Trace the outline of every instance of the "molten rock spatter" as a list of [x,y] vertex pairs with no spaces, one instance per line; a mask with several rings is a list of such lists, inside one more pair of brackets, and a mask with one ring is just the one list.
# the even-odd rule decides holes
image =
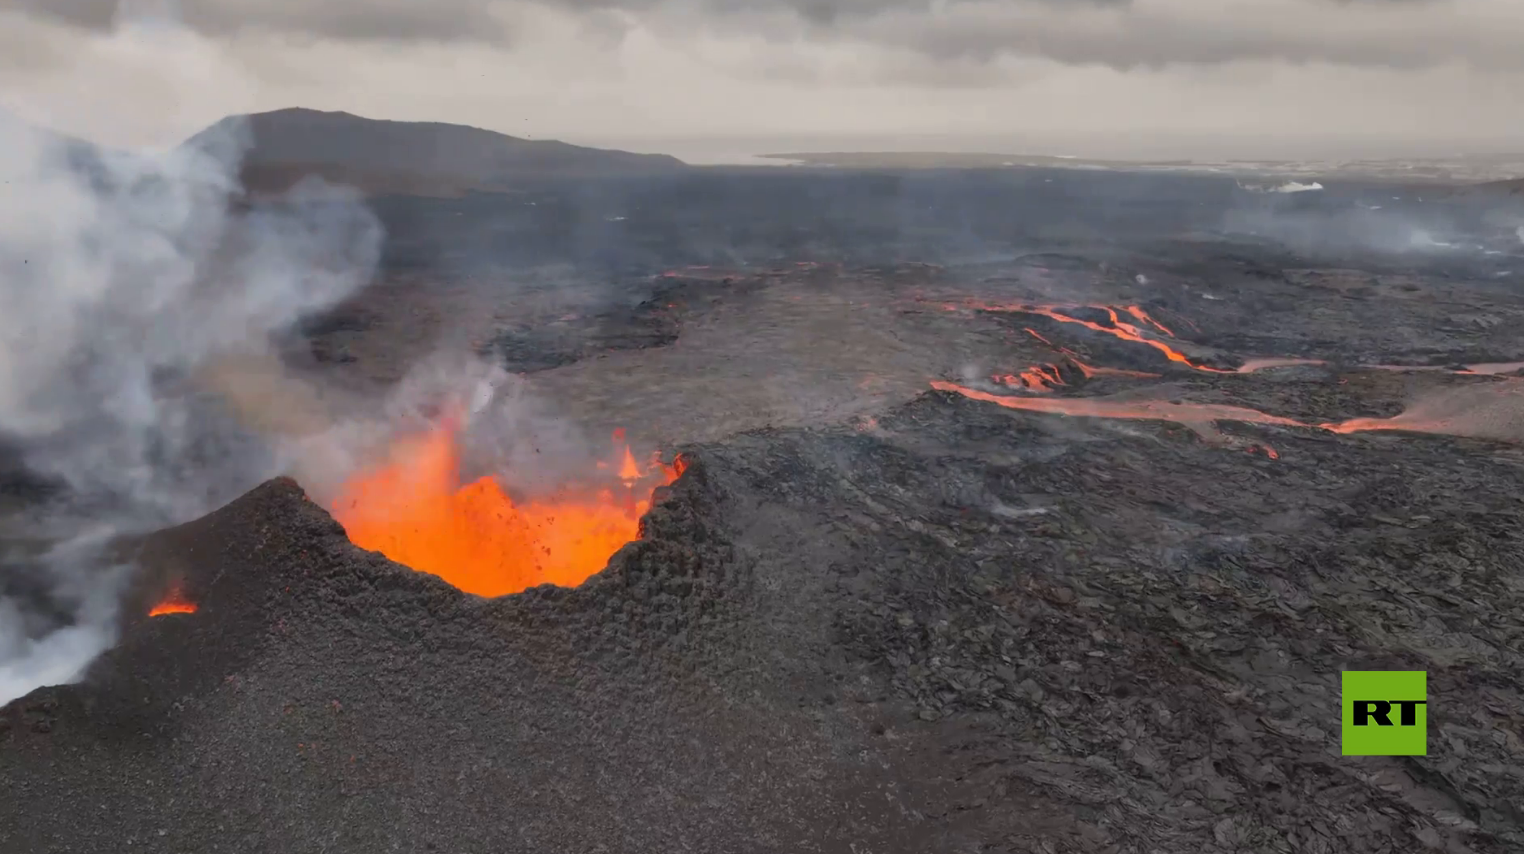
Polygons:
[[161,600],[149,610],[148,617],[158,617],[173,614],[191,614],[197,612],[197,605],[188,599],[179,585],[175,585],[169,589]]
[[682,461],[642,468],[616,433],[616,463],[599,467],[619,473],[605,488],[569,490],[549,497],[515,502],[491,476],[461,485],[456,431],[448,424],[397,445],[387,464],[349,480],[330,508],[355,545],[378,552],[412,569],[436,575],[465,592],[491,597],[515,593],[540,584],[575,586],[603,569],[614,552],[639,536],[639,520],[649,507],[654,488],[673,482],[681,472]]

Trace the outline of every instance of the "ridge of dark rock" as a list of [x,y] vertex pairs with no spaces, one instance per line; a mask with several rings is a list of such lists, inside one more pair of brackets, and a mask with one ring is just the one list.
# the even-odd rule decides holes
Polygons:
[[456,195],[465,192],[511,189],[516,181],[559,177],[658,174],[684,170],[687,166],[674,157],[592,148],[554,140],[525,139],[474,127],[436,122],[411,122],[371,119],[348,113],[294,108],[225,118],[187,140],[186,145],[206,145],[245,135],[249,146],[243,160],[241,177],[246,188],[253,193],[281,191],[310,174],[376,194]]

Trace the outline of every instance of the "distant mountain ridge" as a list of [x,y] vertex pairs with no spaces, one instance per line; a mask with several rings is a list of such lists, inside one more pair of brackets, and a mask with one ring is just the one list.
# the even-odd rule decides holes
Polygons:
[[1479,191],[1497,194],[1524,195],[1524,177],[1506,180],[1494,181],[1476,185],[1473,189]]
[[675,157],[590,148],[552,140],[531,140],[464,125],[368,119],[348,113],[296,108],[225,118],[185,142],[196,146],[232,129],[233,123],[245,122],[252,144],[244,158],[241,177],[247,190],[254,194],[281,192],[309,174],[356,187],[369,194],[454,195],[472,191],[507,190],[526,179],[673,173],[691,168]]

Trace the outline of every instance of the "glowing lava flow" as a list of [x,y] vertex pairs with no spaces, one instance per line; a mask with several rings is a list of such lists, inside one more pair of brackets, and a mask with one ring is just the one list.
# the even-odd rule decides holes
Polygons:
[[994,382],[1007,386],[1024,388],[1037,392],[1048,392],[1066,384],[1060,373],[1058,366],[1050,364],[1031,367],[1016,374],[996,375],[991,378]]
[[[1091,307],[1107,312],[1111,325],[1070,317],[1059,312],[1058,307],[1038,306],[1029,306],[1016,309],[1062,322],[1079,324],[1089,329],[1116,337],[1122,340],[1140,343],[1158,350],[1169,360],[1197,370],[1215,373],[1233,373],[1232,370],[1214,368],[1194,363],[1183,353],[1163,342],[1148,336],[1138,325],[1124,321],[1120,318],[1119,310],[1106,306],[1095,306]],[[1166,329],[1155,322],[1139,309],[1127,307],[1120,310],[1133,315],[1136,320],[1147,323],[1173,337]]]
[[1241,374],[1248,374],[1263,370],[1284,367],[1322,365],[1327,364],[1326,360],[1298,358],[1253,358],[1247,360],[1233,372]]
[[933,381],[932,387],[939,390],[955,392],[971,399],[993,403],[1006,408],[1083,417],[1160,420],[1186,424],[1200,424],[1218,420],[1298,427],[1314,426],[1292,419],[1268,414],[1249,408],[1218,404],[1178,403],[1155,400],[1118,400],[1106,398],[1038,398],[1001,396],[942,381]]
[[[1198,429],[1217,420],[1316,429],[1342,434],[1373,431],[1396,431],[1466,437],[1524,444],[1524,430],[1518,426],[1524,413],[1524,381],[1513,380],[1506,385],[1485,388],[1465,387],[1438,391],[1413,403],[1404,412],[1389,418],[1355,418],[1340,422],[1311,423],[1232,405],[1105,397],[1077,398],[1040,398],[998,395],[943,381],[932,381],[931,387],[1011,409],[1083,417],[1171,421]],[[1266,455],[1276,459],[1278,455],[1267,449]]]
[[[1014,374],[997,374],[990,377],[995,383],[1012,387],[1023,388],[1036,393],[1046,393],[1068,384],[1062,374],[1060,365],[1051,363],[1034,366]],[[1138,371],[1092,366],[1080,360],[1077,354],[1070,349],[1058,346],[1031,328],[1023,330],[1052,349],[1066,357],[1066,363],[1073,365],[1087,380],[1099,376],[1121,376],[1139,378],[1158,378],[1160,374]]]
[[[1514,378],[1509,384],[1480,391],[1466,388],[1432,393],[1391,418],[1355,418],[1340,422],[1308,423],[1239,406],[1109,397],[1071,398],[998,395],[945,381],[932,381],[933,388],[1013,409],[1085,417],[1170,421],[1191,426],[1206,435],[1201,427],[1217,420],[1319,429],[1342,434],[1370,431],[1399,431],[1469,437],[1519,443],[1524,441],[1524,428],[1517,427],[1524,412],[1524,382]],[[971,308],[980,311],[1030,314],[1072,324],[1158,350],[1172,362],[1200,371],[1218,374],[1248,374],[1271,368],[1329,364],[1323,360],[1300,358],[1252,358],[1235,369],[1214,368],[1193,362],[1183,353],[1156,338],[1144,326],[1173,339],[1175,334],[1139,306],[1073,305],[996,305],[970,300],[963,305],[942,304],[947,311]],[[1059,364],[1050,363],[991,377],[995,383],[1044,395],[1068,384]],[[1524,370],[1524,362],[1471,364],[1458,370],[1441,366],[1365,365],[1367,369],[1403,371],[1442,371],[1470,375],[1505,375]],[[1092,367],[1081,361],[1073,351],[1055,344],[1032,328],[1024,331],[1060,354],[1088,379],[1101,374],[1156,378],[1158,374]],[[1106,313],[1106,323],[1069,315],[1077,308]],[[1249,452],[1279,458],[1274,450],[1251,445]]]
[[[1142,344],[1158,351],[1171,361],[1201,371],[1215,373],[1235,373],[1230,369],[1213,368],[1193,362],[1183,353],[1147,333],[1139,324],[1146,325],[1171,338],[1175,337],[1171,331],[1150,316],[1140,306],[1125,306],[1120,309],[1103,305],[1090,305],[1081,307],[1106,312],[1110,325],[1067,315],[1062,311],[1067,308],[1071,310],[1076,306],[1046,305],[994,305],[972,302],[967,307],[990,312],[1022,313],[1040,316],[1062,323],[1071,323],[1123,340]],[[1132,317],[1133,323],[1122,319],[1123,313]]]
[[1524,380],[1504,378],[1496,381],[1435,389],[1413,402],[1401,413],[1390,418],[1359,418],[1319,426],[1337,433],[1383,430],[1442,434],[1524,444]]
[[642,469],[616,432],[618,483],[598,488],[568,489],[557,495],[515,502],[491,476],[462,485],[459,479],[459,456],[454,428],[445,424],[427,435],[399,444],[388,464],[348,482],[331,509],[356,546],[376,551],[415,570],[436,575],[463,591],[487,597],[506,595],[542,584],[575,586],[603,569],[614,552],[639,536],[639,524],[655,487],[673,482],[681,473],[682,461]]
[[197,606],[185,597],[180,586],[174,585],[165,595],[163,599],[149,610],[148,614],[150,618],[173,614],[189,614],[197,612]]

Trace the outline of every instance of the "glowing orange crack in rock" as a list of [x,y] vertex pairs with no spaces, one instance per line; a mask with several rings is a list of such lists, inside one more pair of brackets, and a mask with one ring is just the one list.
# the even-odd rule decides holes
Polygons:
[[453,426],[443,425],[430,433],[398,444],[387,464],[347,482],[331,509],[354,543],[413,569],[438,576],[463,591],[487,597],[506,595],[545,583],[573,587],[602,570],[613,553],[639,536],[639,520],[649,508],[652,489],[675,481],[682,471],[682,461],[641,469],[618,433],[615,437],[621,448],[618,472],[623,487],[569,490],[557,495],[515,503],[491,476],[462,485],[459,480],[459,456]]
[[988,402],[1011,409],[1081,417],[1167,421],[1188,425],[1200,425],[1218,421],[1229,421],[1317,429],[1342,434],[1371,431],[1400,431],[1486,438],[1504,441],[1518,441],[1517,437],[1478,430],[1467,416],[1429,412],[1421,404],[1390,418],[1355,418],[1340,422],[1311,423],[1232,405],[1197,403],[1177,403],[1161,400],[1119,400],[1108,398],[1039,398],[996,395],[945,381],[932,381],[931,388],[954,392],[971,399]]
[[1162,420],[1179,423],[1196,424],[1219,420],[1227,420],[1284,426],[1308,427],[1315,426],[1293,419],[1272,415],[1244,407],[1219,404],[1177,404],[1166,401],[1137,400],[1133,401],[1120,401],[1103,398],[1040,398],[1003,396],[980,391],[944,381],[932,381],[931,386],[938,390],[955,392],[971,399],[993,403],[1007,408],[1083,417]]
[[[947,382],[932,382],[933,387],[1014,409],[1091,417],[1166,420],[1193,426],[1219,420],[1314,428],[1344,434],[1366,431],[1404,431],[1517,441],[1524,439],[1516,430],[1503,430],[1477,422],[1476,417],[1435,411],[1433,406],[1415,406],[1392,418],[1355,418],[1344,421],[1313,424],[1276,416],[1243,407],[1208,404],[1178,404],[1161,401],[1121,401],[1097,398],[1035,399],[995,395]],[[1252,358],[1233,370],[1199,365],[1167,344],[1147,336],[1139,324],[1145,324],[1174,339],[1174,333],[1135,304],[1118,308],[1104,305],[996,305],[970,299],[964,305],[944,304],[946,310],[965,308],[993,312],[1034,314],[1064,323],[1073,323],[1120,339],[1144,344],[1164,353],[1169,360],[1203,372],[1226,374],[1247,374],[1270,368],[1327,364],[1325,360],[1287,357]],[[1039,365],[1018,373],[991,377],[997,383],[1046,394],[1065,384],[1057,365]],[[1066,357],[1088,378],[1103,374],[1155,378],[1159,374],[1092,367],[1079,360],[1073,351],[1056,345],[1035,330],[1026,327],[1025,332]],[[1499,375],[1524,370],[1524,362],[1473,364],[1453,373],[1475,375]],[[1111,326],[1066,315],[1061,311],[1083,307],[1106,312]],[[1372,365],[1364,367],[1387,370],[1451,370],[1445,367]],[[1120,312],[1130,315],[1138,324],[1122,321]],[[1279,456],[1267,448],[1270,458]]]
[[[1062,375],[1060,365],[1051,363],[1032,367],[1014,374],[997,374],[990,377],[994,383],[1013,387],[1020,387],[1038,393],[1046,393],[1068,384]],[[1099,376],[1117,376],[1137,378],[1158,378],[1160,374],[1138,371],[1092,366],[1081,360],[1073,350],[1055,345],[1032,328],[1024,328],[1026,332],[1045,345],[1066,357],[1067,364],[1072,364],[1087,380]]]
[[[1120,309],[1104,305],[1073,306],[1051,305],[996,305],[970,300],[965,306],[947,305],[948,309],[970,308],[990,312],[1030,314],[1045,317],[1058,322],[1077,324],[1091,330],[1124,340],[1143,344],[1159,351],[1169,360],[1203,372],[1220,373],[1235,373],[1230,369],[1220,369],[1198,364],[1192,361],[1183,353],[1148,335],[1138,324],[1145,324],[1172,338],[1173,333],[1137,306],[1126,306]],[[1061,309],[1083,307],[1106,312],[1111,326],[1063,314]],[[1130,314],[1137,324],[1122,320],[1120,312]]]
[[194,614],[198,609],[197,605],[189,601],[184,595],[181,587],[177,584],[172,587],[159,602],[149,610],[148,616],[152,618],[173,614]]
[[1048,364],[1031,367],[1017,374],[995,375],[990,378],[996,383],[1008,386],[1025,388],[1037,392],[1048,392],[1066,384],[1057,365]]
[[[1223,374],[1248,373],[1276,367],[1325,364],[1324,360],[1293,358],[1253,358],[1237,369],[1216,368],[1194,362],[1182,352],[1150,336],[1139,324],[1144,324],[1171,338],[1177,338],[1172,330],[1155,319],[1139,306],[1124,306],[1119,309],[1105,305],[996,305],[972,300],[963,306],[950,304],[943,307],[952,310],[967,308],[990,312],[1031,314],[1048,318],[1057,322],[1076,324],[1088,329],[1123,340],[1142,344],[1161,352],[1168,360],[1202,372]],[[1089,376],[1097,374],[1156,378],[1157,374],[1106,368],[1093,368],[1080,361],[1072,351],[1056,345],[1031,328],[1024,328],[1026,332],[1055,350],[1068,356]],[[1106,312],[1111,325],[1069,316],[1063,309],[1087,308]],[[1137,323],[1122,320],[1122,313],[1130,315]]]

